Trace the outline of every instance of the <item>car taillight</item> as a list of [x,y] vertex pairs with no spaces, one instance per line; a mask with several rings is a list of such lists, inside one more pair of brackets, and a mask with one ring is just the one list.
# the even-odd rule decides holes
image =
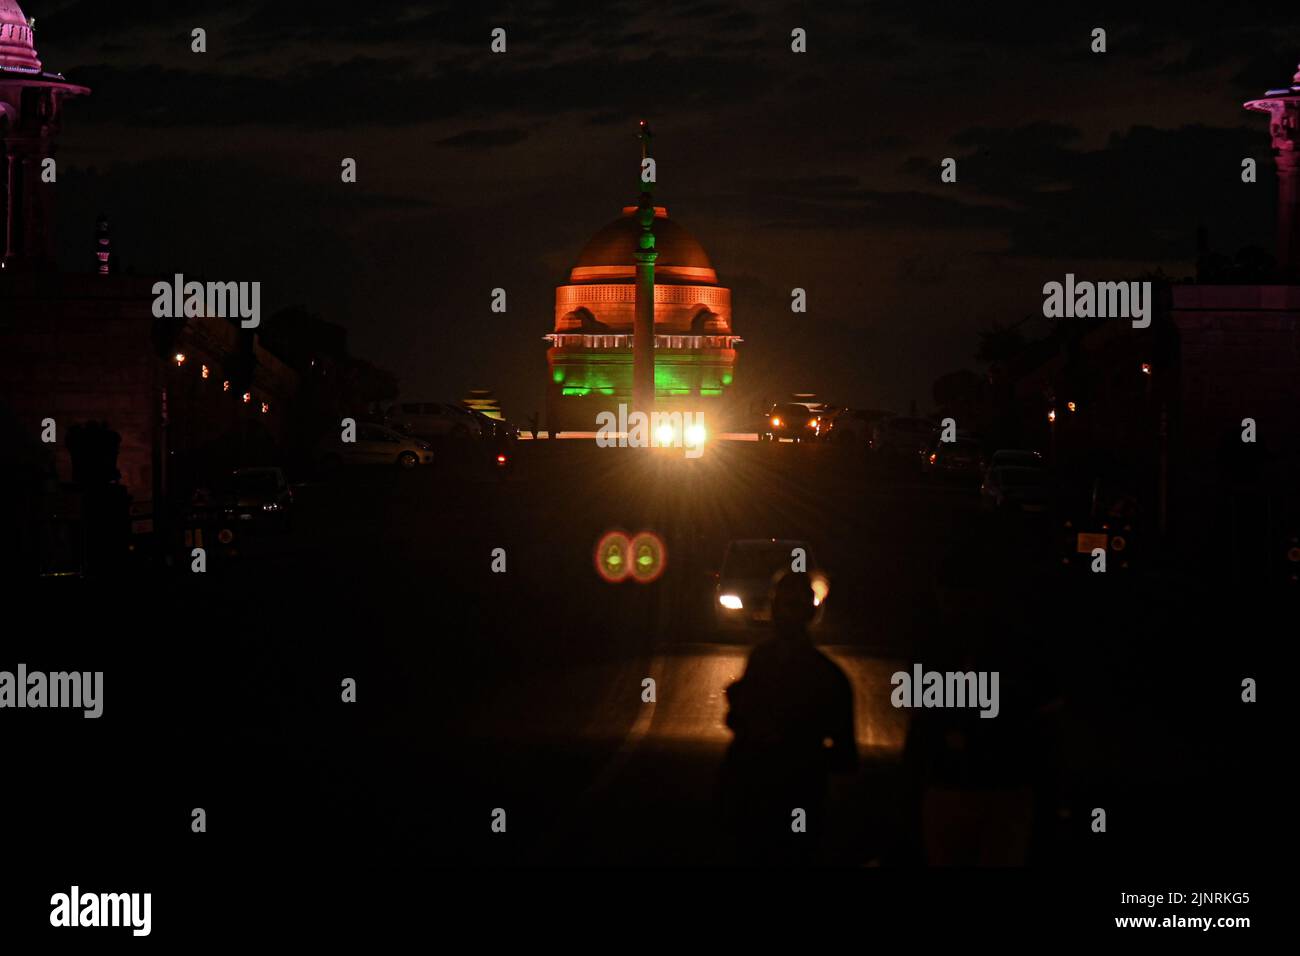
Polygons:
[[932,464],[936,463],[937,459],[937,453],[931,453],[928,458],[929,462]]

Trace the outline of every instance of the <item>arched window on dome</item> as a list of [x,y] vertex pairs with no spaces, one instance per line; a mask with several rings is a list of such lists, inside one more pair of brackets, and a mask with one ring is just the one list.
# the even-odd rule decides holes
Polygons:
[[577,325],[581,332],[591,334],[609,333],[609,327],[604,323],[600,322],[590,310],[584,307],[580,307],[566,314],[566,319]]
[[709,326],[718,316],[706,306],[701,306],[691,320],[690,330],[692,335],[703,335],[710,331]]

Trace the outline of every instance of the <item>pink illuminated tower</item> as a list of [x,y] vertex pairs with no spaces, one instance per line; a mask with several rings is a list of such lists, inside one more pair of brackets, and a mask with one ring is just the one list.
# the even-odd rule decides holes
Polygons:
[[1270,114],[1270,131],[1278,178],[1277,243],[1276,252],[1279,268],[1287,279],[1293,280],[1300,277],[1300,245],[1295,230],[1300,227],[1300,213],[1296,210],[1300,199],[1300,70],[1292,77],[1292,86],[1266,91],[1263,98],[1249,101],[1243,104],[1246,109]]
[[52,157],[61,122],[63,98],[90,93],[88,88],[69,83],[61,74],[44,71],[33,44],[34,21],[28,20],[14,0],[0,0],[0,156],[4,164],[0,171],[4,186],[0,194],[0,269],[38,270],[50,267],[53,261],[51,236],[53,185],[42,180],[44,160]]

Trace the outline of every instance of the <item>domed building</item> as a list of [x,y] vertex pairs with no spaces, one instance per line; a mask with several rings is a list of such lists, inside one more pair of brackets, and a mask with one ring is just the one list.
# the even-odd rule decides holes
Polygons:
[[15,0],[0,0],[0,69],[16,72],[41,73],[41,62],[36,54],[33,43],[33,29],[31,23],[22,12]]
[[[182,530],[172,524],[171,499],[188,500],[187,482],[202,462],[274,447],[286,439],[299,374],[226,317],[202,315],[174,321],[154,317],[155,282],[174,277],[119,274],[106,219],[85,224],[85,252],[80,270],[62,271],[53,253],[54,201],[61,179],[43,180],[45,164],[54,157],[66,104],[91,92],[43,64],[35,49],[33,25],[14,0],[0,0],[0,155],[5,162],[0,179],[0,443],[11,453],[0,481],[6,489],[0,522],[12,531],[12,545],[0,550],[0,574],[77,572],[126,560],[124,528],[136,533],[131,542],[143,552],[151,538],[160,550],[180,543]],[[112,511],[93,512],[77,482],[70,441],[75,428],[103,422],[119,443],[103,474],[117,473]],[[44,437],[51,420],[56,426],[56,443]]]
[[[550,430],[593,431],[598,412],[632,404],[633,364],[633,331],[636,297],[636,254],[642,231],[635,206],[627,206],[621,216],[600,229],[584,247],[569,275],[569,282],[556,288],[554,331],[549,335],[547,417]],[[720,418],[722,395],[733,382],[738,336],[733,334],[730,288],[722,287],[706,251],[688,230],[669,217],[665,207],[655,206],[652,230],[657,257],[653,267],[654,359],[655,408],[664,411],[704,411],[706,422]]]
[[51,202],[53,189],[42,187],[41,176],[43,163],[52,157],[62,118],[64,99],[89,93],[87,88],[67,82],[61,74],[45,71],[34,47],[34,22],[27,18],[15,0],[0,0],[0,148],[8,163],[0,193],[0,269],[49,269],[52,262],[51,238],[46,225],[52,220]]

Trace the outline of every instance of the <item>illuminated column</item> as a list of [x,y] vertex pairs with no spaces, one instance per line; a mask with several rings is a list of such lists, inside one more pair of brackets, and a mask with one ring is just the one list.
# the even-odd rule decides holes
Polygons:
[[1300,210],[1296,209],[1300,201],[1300,70],[1294,75],[1291,87],[1266,91],[1264,98],[1243,103],[1246,109],[1271,114],[1269,127],[1278,177],[1277,233],[1276,254],[1279,268],[1286,279],[1300,278],[1300,239],[1295,234],[1300,225]]
[[[653,226],[655,214],[652,193],[653,183],[646,182],[643,174],[637,218],[642,230],[635,255],[636,267],[633,337],[633,372],[632,393],[634,410],[649,412],[654,407],[655,393],[654,321],[654,266],[657,256]],[[650,156],[651,131],[644,119],[641,123],[642,157],[643,161]]]

